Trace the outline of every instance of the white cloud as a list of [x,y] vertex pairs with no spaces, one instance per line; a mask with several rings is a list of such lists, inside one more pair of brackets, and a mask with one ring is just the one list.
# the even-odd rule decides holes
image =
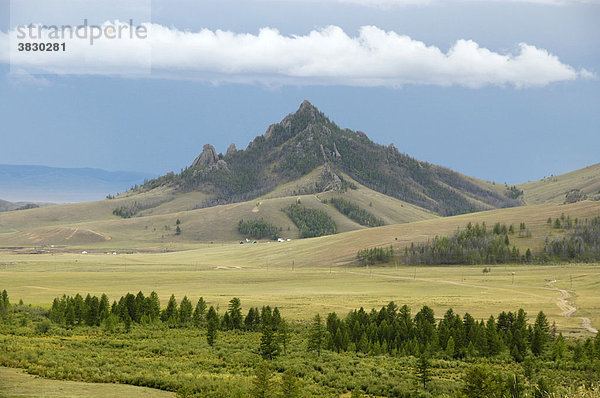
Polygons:
[[[482,47],[470,40],[457,40],[447,52],[393,31],[385,31],[373,26],[362,27],[357,37],[352,37],[336,26],[315,30],[304,36],[286,36],[271,28],[263,28],[256,34],[203,30],[196,32],[183,31],[155,24],[146,24],[148,35],[147,39],[117,40],[98,39],[92,47],[86,40],[66,39],[67,51],[55,53],[12,53],[12,66],[26,69],[31,68],[48,73],[118,75],[197,80],[212,82],[262,83],[268,85],[335,85],[399,87],[407,84],[449,86],[455,85],[476,88],[493,85],[521,87],[542,86],[556,82],[595,77],[593,73],[583,69],[578,71],[545,50],[521,42],[514,53],[498,53]],[[0,53],[0,61],[7,62],[8,58],[6,53]],[[0,33],[0,42],[9,40],[8,35]]]

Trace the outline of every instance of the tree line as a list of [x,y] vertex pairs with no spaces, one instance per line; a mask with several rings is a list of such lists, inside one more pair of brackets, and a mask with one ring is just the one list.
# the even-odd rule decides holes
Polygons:
[[262,219],[258,220],[254,220],[244,221],[243,219],[238,222],[238,232],[243,235],[251,237],[255,239],[261,239],[265,238],[272,239],[278,239],[278,228],[274,225],[270,223],[266,222]]
[[387,248],[379,247],[359,250],[357,254],[357,259],[361,265],[373,265],[377,263],[387,263],[393,258],[394,254],[394,250],[392,246],[390,246]]
[[551,217],[548,222],[556,228],[566,229],[564,236],[552,239],[546,237],[543,253],[545,257],[552,259],[563,261],[595,262],[600,260],[600,216],[581,222],[577,219],[573,220],[569,217],[565,218],[564,215],[560,218],[556,218],[553,224]]
[[342,198],[330,198],[332,199],[322,201],[325,203],[330,203],[341,213],[345,215],[354,221],[364,226],[370,227],[374,227],[383,226],[384,224],[383,220],[360,207],[356,204]]
[[[523,254],[513,244],[512,249],[509,235],[515,234],[514,225],[508,227],[504,224],[496,223],[492,229],[488,229],[484,221],[481,225],[469,223],[463,231],[459,229],[450,237],[437,237],[425,243],[411,243],[410,247],[405,247],[404,262],[408,264],[424,264],[429,265],[452,264],[493,264],[516,263],[528,263],[534,259],[530,248]],[[527,230],[526,224],[520,223],[520,234]]]
[[[527,323],[527,314],[523,309],[513,312],[501,312],[497,317],[491,316],[486,320],[477,321],[467,312],[462,317],[450,308],[440,320],[436,321],[433,310],[426,305],[413,317],[410,309],[406,304],[399,308],[393,301],[379,310],[372,309],[369,313],[362,308],[352,311],[343,320],[335,312],[329,314],[324,323],[319,315],[314,317],[311,325],[308,348],[320,354],[321,349],[339,352],[350,351],[372,355],[413,356],[418,357],[422,355],[439,358],[456,359],[492,358],[501,355],[509,355],[516,362],[521,362],[530,356],[558,361],[567,358],[567,344],[561,333],[557,333],[554,325],[550,325],[544,312],[540,311],[537,315],[533,324]],[[600,359],[600,334],[594,340],[589,339],[582,345],[578,342],[573,348],[575,361],[580,361],[586,356],[590,359]]]
[[301,238],[307,238],[333,234],[337,233],[337,226],[331,217],[325,211],[308,208],[296,203],[285,208],[283,210],[299,229]]
[[[131,338],[144,335],[143,328],[165,327],[160,344],[172,344],[173,337],[198,338],[193,328],[204,328],[208,345],[207,350],[220,357],[227,346],[239,350],[242,341],[252,354],[247,366],[255,372],[250,386],[242,396],[264,397],[269,396],[299,397],[302,383],[318,384],[323,377],[348,377],[345,382],[335,384],[338,391],[351,391],[353,397],[365,393],[376,396],[430,396],[450,391],[441,389],[438,378],[432,383],[434,369],[467,367],[460,377],[461,384],[455,392],[457,397],[546,397],[553,389],[551,377],[558,375],[558,369],[586,372],[592,377],[600,361],[600,334],[592,339],[568,341],[550,325],[544,313],[540,311],[531,324],[524,310],[504,312],[477,322],[468,313],[461,316],[450,309],[438,320],[431,308],[424,306],[414,317],[407,305],[400,307],[392,302],[378,310],[356,309],[343,318],[332,312],[324,319],[317,313],[309,324],[297,323],[289,326],[277,309],[267,306],[250,308],[244,317],[240,298],[232,298],[223,314],[200,298],[195,308],[187,297],[178,302],[172,294],[166,307],[161,307],[157,294],[127,294],[109,304],[107,296],[78,295],[57,297],[50,312],[41,312],[36,308],[10,304],[7,292],[0,293],[0,307],[7,305],[9,322],[0,321],[1,328],[11,323],[22,325],[14,330],[22,334],[24,324],[38,321],[38,316],[51,316],[52,321],[70,329],[88,326],[90,335],[95,335],[98,322],[93,314],[99,314],[101,327],[106,327],[107,319],[116,319],[121,332],[127,320],[136,325]],[[149,368],[145,373],[131,373],[125,378],[118,379],[119,365],[114,368],[116,379],[102,378],[103,382],[123,382],[177,391],[183,396],[208,396],[212,385],[187,383],[186,379],[172,379]],[[389,379],[387,364],[394,363],[405,378],[407,369],[412,372],[413,388],[404,385],[377,383],[383,377]],[[385,356],[369,378],[359,379],[359,362],[371,356]],[[58,362],[39,362],[37,354],[27,361],[40,371],[47,368],[56,379],[59,357],[52,357]],[[74,346],[69,348],[68,361],[79,361],[78,356],[70,353],[80,351],[90,370],[97,366],[89,360],[89,352]],[[46,334],[56,327],[40,328],[48,318],[34,326],[39,333]],[[27,358],[16,350],[3,353],[12,357]],[[320,374],[325,369],[333,373],[340,365],[344,370],[336,375]],[[221,332],[223,341],[217,350],[211,349]],[[10,316],[31,316],[27,322],[17,317],[13,323]],[[62,302],[73,309],[61,313]],[[187,339],[181,347],[191,354]],[[73,317],[73,326],[67,326],[65,319]],[[149,350],[157,350],[155,342],[145,347]],[[260,339],[251,338],[251,333],[260,333]],[[263,359],[259,366],[256,362],[254,354]],[[427,390],[424,395],[413,389]],[[281,375],[275,379],[273,370]],[[546,372],[539,374],[541,365]],[[511,363],[519,364],[498,368]],[[129,338],[125,334],[117,339]],[[301,354],[307,351],[313,355]]]

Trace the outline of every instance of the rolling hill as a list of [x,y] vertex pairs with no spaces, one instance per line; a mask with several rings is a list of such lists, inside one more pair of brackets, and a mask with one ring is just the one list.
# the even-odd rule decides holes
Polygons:
[[566,199],[566,195],[572,191],[579,191],[589,199],[600,199],[600,163],[591,166],[558,176],[553,176],[537,181],[522,184],[518,186],[524,193],[524,201],[528,204],[555,203],[564,203]]
[[18,209],[20,206],[14,203],[0,199],[0,212],[10,211]]

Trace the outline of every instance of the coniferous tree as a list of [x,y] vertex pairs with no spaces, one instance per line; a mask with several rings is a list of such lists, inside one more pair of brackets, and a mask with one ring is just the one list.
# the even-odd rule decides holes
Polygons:
[[502,341],[498,335],[497,330],[495,319],[492,315],[487,321],[486,328],[486,356],[494,356],[499,354],[502,348]]
[[424,391],[426,391],[428,382],[431,381],[431,374],[430,367],[431,369],[431,364],[426,354],[421,354],[417,362],[416,369],[416,375],[417,379],[422,386]]
[[185,326],[189,324],[192,318],[192,315],[193,309],[191,301],[185,295],[180,304],[179,313],[179,322],[183,325]]
[[177,323],[177,317],[178,313],[177,302],[174,295],[171,295],[171,296],[168,303],[166,308],[162,311],[161,318],[163,322],[167,322],[171,324],[173,324]]
[[276,338],[274,330],[271,323],[266,323],[263,321],[261,329],[261,338],[260,343],[259,352],[263,359],[267,360],[271,360],[276,357],[279,353],[279,345]]
[[199,327],[204,324],[205,320],[206,313],[206,309],[207,307],[203,297],[200,297],[198,301],[194,310],[193,317],[193,322],[194,326]]
[[281,386],[281,390],[283,398],[296,398],[300,397],[300,390],[299,381],[294,370],[291,368],[287,368],[284,372],[282,376]]
[[240,298],[235,297],[230,300],[229,305],[228,311],[229,317],[229,323],[228,327],[231,329],[241,329],[242,327],[243,319]]
[[534,325],[533,330],[533,334],[531,344],[531,349],[534,354],[538,356],[543,354],[549,339],[549,325],[546,317],[544,313],[540,311],[537,316]]
[[258,398],[266,398],[271,397],[273,388],[272,379],[272,373],[268,361],[263,361],[256,369],[255,377],[253,381],[252,396]]
[[210,346],[213,347],[217,337],[217,332],[219,324],[219,318],[217,313],[213,306],[211,306],[208,311],[206,316],[207,330],[207,341]]
[[290,339],[289,326],[285,319],[281,319],[281,320],[277,329],[277,336],[278,342],[282,345],[283,351],[283,355],[287,355],[287,347]]
[[504,396],[503,391],[503,381],[499,375],[494,373],[484,366],[480,365],[468,369],[463,378],[464,383],[463,392],[467,398],[500,397]]
[[158,295],[155,291],[152,291],[150,295],[147,299],[147,305],[146,305],[148,313],[150,320],[154,322],[155,321],[159,319],[160,315],[160,301]]
[[110,310],[110,306],[108,297],[106,294],[102,294],[98,307],[99,317],[100,321],[101,320],[105,319],[109,314]]
[[325,330],[323,325],[322,320],[318,313],[313,319],[310,328],[310,332],[308,342],[308,351],[316,351],[318,356],[320,356],[321,350],[323,348],[325,340]]

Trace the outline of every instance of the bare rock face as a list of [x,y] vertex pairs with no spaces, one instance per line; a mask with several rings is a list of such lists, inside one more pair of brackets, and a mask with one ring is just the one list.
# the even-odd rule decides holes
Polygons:
[[218,157],[215,148],[211,144],[207,144],[203,146],[203,151],[194,161],[192,165],[193,168],[205,168],[213,165],[217,163]]
[[334,141],[334,155],[336,159],[341,159],[342,157],[338,150],[336,145]]
[[229,170],[228,166],[225,160],[221,159],[219,159],[216,164],[210,166],[211,169],[224,170]]
[[337,191],[342,189],[342,181],[340,177],[333,171],[329,163],[325,163],[321,171],[320,176],[320,183],[322,191],[327,191],[332,190]]
[[579,189],[572,189],[566,194],[565,199],[565,204],[569,204],[574,203],[588,199],[587,198],[587,196],[584,192]]
[[237,152],[237,149],[235,144],[233,142],[228,148],[226,152],[226,155],[227,157],[230,156],[236,152]]

